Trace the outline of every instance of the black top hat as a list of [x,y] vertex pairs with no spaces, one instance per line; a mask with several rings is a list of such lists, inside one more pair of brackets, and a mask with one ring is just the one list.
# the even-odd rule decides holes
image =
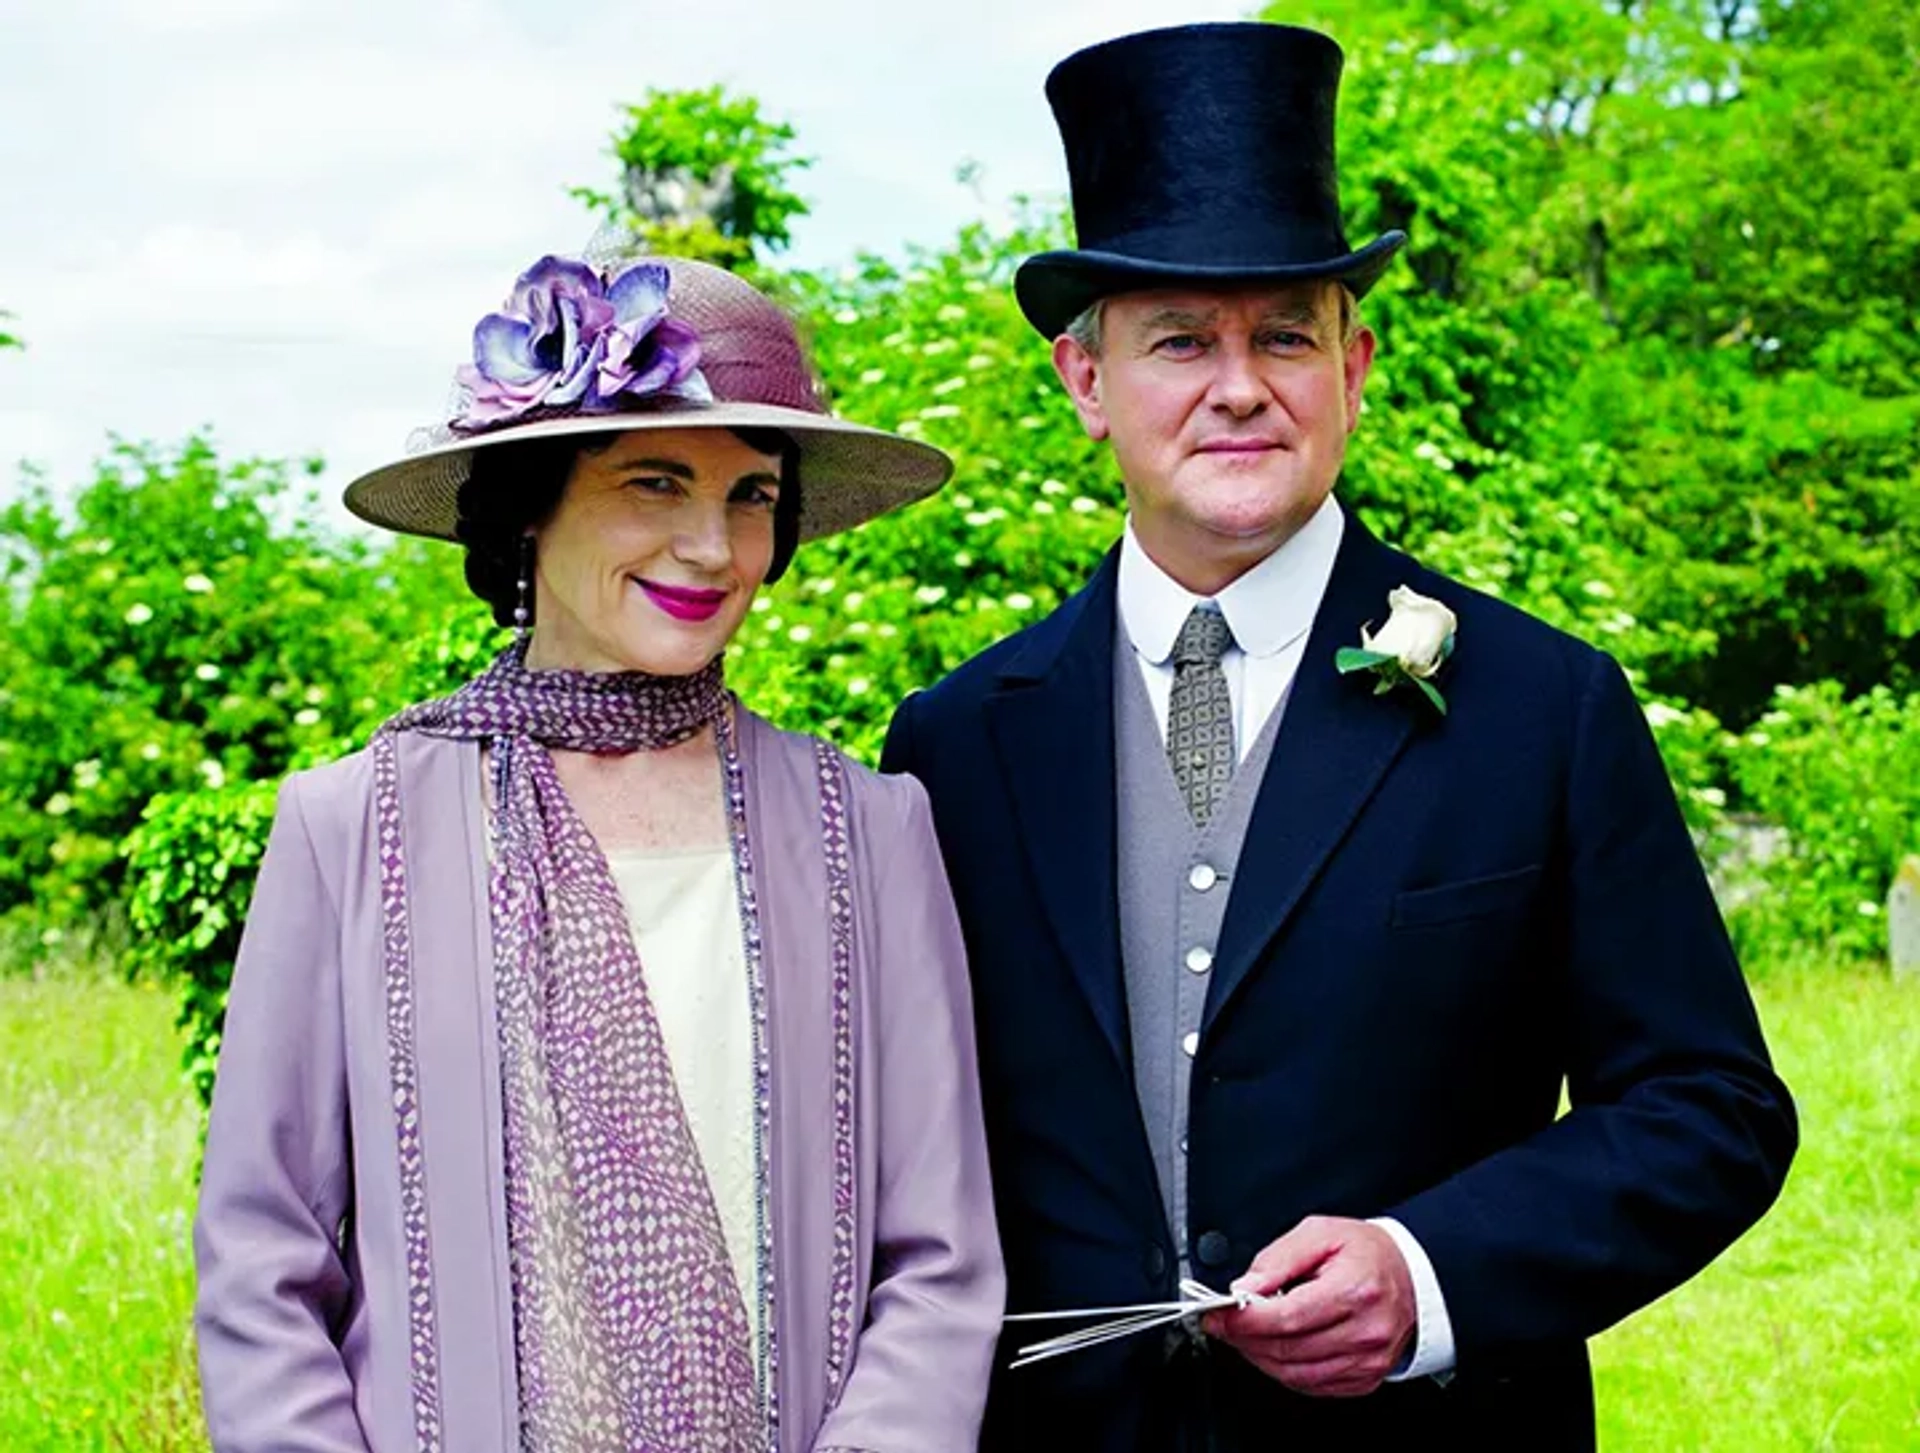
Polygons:
[[1335,156],[1335,104],[1344,55],[1334,40],[1313,30],[1262,23],[1188,25],[1130,35],[1077,52],[1054,68],[1045,87],[1066,149],[1079,250],[1047,252],[1026,260],[1016,275],[1016,295],[1029,322],[1050,339],[1095,300],[1115,292],[1195,281],[1246,282],[1339,279],[1358,297],[1374,283],[1407,238],[1391,230],[1358,252],[1350,250],[1340,222]]

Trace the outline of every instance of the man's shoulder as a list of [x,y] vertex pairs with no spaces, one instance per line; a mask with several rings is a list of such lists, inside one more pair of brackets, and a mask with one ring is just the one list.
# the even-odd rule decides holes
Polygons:
[[1510,602],[1423,566],[1418,566],[1423,583],[1414,587],[1447,605],[1458,616],[1457,640],[1463,644],[1471,633],[1478,651],[1520,652],[1530,664],[1551,659],[1582,672],[1591,668],[1603,653],[1592,644]]
[[976,704],[996,688],[1009,671],[1043,635],[1058,613],[1053,614],[996,642],[954,668],[932,685],[917,693],[927,709],[937,714]]
[[[1417,558],[1387,547],[1399,569],[1388,571],[1396,582],[1444,603],[1457,617],[1454,652],[1442,676],[1442,688],[1453,702],[1456,689],[1483,704],[1497,702],[1496,714],[1512,729],[1566,731],[1596,690],[1609,689],[1632,694],[1617,663],[1602,649],[1508,601],[1423,564]],[[1354,623],[1352,644],[1358,644],[1358,623]]]

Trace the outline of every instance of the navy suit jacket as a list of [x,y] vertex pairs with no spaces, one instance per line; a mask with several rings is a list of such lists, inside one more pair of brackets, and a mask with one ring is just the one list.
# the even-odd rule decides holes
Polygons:
[[[1192,1072],[1188,1188],[1196,1274],[1222,1287],[1266,1244],[1309,1214],[1398,1217],[1429,1253],[1452,1317],[1459,1371],[1445,1387],[1426,1378],[1344,1402],[1289,1394],[1225,1348],[1150,1335],[1008,1373],[1003,1362],[1025,1328],[1005,1336],[981,1448],[1147,1453],[1163,1449],[1365,1448],[1452,1437],[1460,1447],[1591,1448],[1594,1416],[1584,1340],[1699,1271],[1776,1197],[1797,1141],[1791,1098],[1771,1068],[1751,1002],[1650,732],[1622,671],[1608,656],[1385,548],[1352,516],[1297,678],[1234,879]],[[1013,1312],[1168,1298],[1177,1262],[1133,1085],[1118,929],[1113,691],[1116,554],[1081,592],[1040,623],[990,649],[898,709],[883,766],[916,774],[928,789],[970,952],[992,1167]],[[1339,676],[1333,658],[1405,583],[1457,612],[1457,648],[1439,680],[1450,709],[1444,717],[1410,688],[1376,697],[1371,676]]]

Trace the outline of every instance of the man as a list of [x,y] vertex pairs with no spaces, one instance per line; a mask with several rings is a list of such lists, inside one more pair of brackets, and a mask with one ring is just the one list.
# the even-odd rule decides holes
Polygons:
[[1396,232],[1351,252],[1340,229],[1332,143],[1340,50],[1310,30],[1226,24],[1132,35],[1069,57],[1047,84],[1067,150],[1081,249],[1029,259],[1016,287],[1089,434],[1111,444],[1130,506],[1127,534],[1080,595],[900,707],[885,760],[927,784],[970,948],[998,1210],[1015,1313],[1162,1301],[1185,1275],[1258,1294],[1246,1307],[1011,1371],[1003,1365],[1027,1328],[1005,1334],[983,1449],[1592,1448],[1595,1433],[1585,1339],[1694,1274],[1771,1204],[1795,1149],[1796,1125],[1651,738],[1621,670],[1603,654],[1388,550],[1331,499],[1376,345],[1351,310],[1406,239]]

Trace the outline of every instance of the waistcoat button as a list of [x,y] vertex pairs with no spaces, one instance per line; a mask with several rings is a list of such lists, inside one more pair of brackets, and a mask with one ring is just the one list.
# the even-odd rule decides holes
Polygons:
[[1210,1268],[1217,1268],[1226,1265],[1231,1255],[1231,1245],[1226,1235],[1217,1231],[1208,1231],[1201,1234],[1195,1246],[1197,1258],[1201,1265]]

